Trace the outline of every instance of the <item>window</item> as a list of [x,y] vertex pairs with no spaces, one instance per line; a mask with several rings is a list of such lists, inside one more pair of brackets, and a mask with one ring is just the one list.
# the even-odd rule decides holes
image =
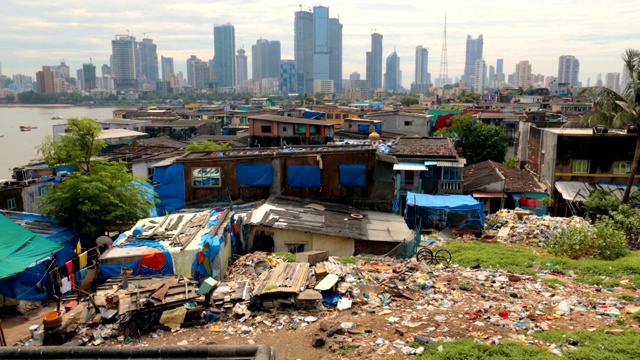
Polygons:
[[220,187],[220,167],[205,167],[201,168],[192,168],[192,179],[194,187]]
[[283,132],[286,132],[287,131],[287,127],[285,126],[283,126],[282,129]]
[[631,167],[631,162],[625,161],[615,161],[613,167],[613,173],[616,174],[626,174],[630,173]]
[[304,252],[305,250],[306,243],[287,243],[286,245],[289,253],[293,253],[294,254]]
[[403,186],[406,187],[412,187],[417,184],[415,184],[415,171],[410,170],[407,170],[403,171]]
[[328,113],[327,116],[327,120],[331,120],[334,119],[334,114]]
[[442,180],[461,180],[462,178],[462,168],[458,167],[443,167],[442,170]]
[[573,160],[572,165],[572,173],[588,173],[588,160]]
[[414,122],[410,121],[404,121],[404,126],[412,126],[412,123]]
[[149,180],[153,180],[154,170],[156,168],[152,167],[148,167],[150,168],[147,168],[147,176]]
[[16,199],[14,198],[12,198],[7,200],[7,209],[10,210],[11,210],[16,208]]
[[271,125],[262,125],[261,128],[261,132],[264,133],[271,133],[272,129]]

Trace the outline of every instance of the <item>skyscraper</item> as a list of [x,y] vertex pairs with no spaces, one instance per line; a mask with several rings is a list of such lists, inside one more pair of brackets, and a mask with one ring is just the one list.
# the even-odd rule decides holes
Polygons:
[[220,87],[234,87],[236,83],[235,52],[235,31],[234,26],[229,23],[222,25],[214,25],[214,51],[215,51],[213,60],[214,66],[213,70],[214,80]]
[[264,39],[257,40],[255,45],[252,45],[252,78],[257,80],[265,78],[280,78],[281,45],[279,41],[271,41]]
[[172,75],[174,75],[174,59],[171,57],[167,57],[161,56],[162,81],[170,81]]
[[482,94],[485,87],[485,80],[487,73],[487,68],[485,60],[481,58],[476,60],[474,71],[474,92],[478,94]]
[[38,93],[54,93],[54,77],[52,72],[49,66],[42,66],[42,70],[36,73],[37,89]]
[[136,44],[135,37],[127,35],[116,35],[114,40],[112,40],[112,56],[113,62],[112,69],[116,90],[137,90],[136,59]]
[[296,64],[297,78],[297,92],[301,94],[313,94],[313,66],[314,44],[314,28],[313,24],[314,18],[311,12],[301,10],[295,13],[294,26],[294,59]]
[[504,60],[500,58],[498,60],[497,58],[496,69],[496,73],[499,74],[504,74],[503,69],[503,64]]
[[281,93],[286,94],[296,93],[296,77],[295,60],[282,60],[280,63],[280,89]]
[[140,62],[141,72],[144,76],[146,83],[151,83],[155,84],[159,80],[158,73],[158,68],[157,45],[153,43],[152,39],[144,38],[141,43],[139,41],[138,46],[140,57]]
[[328,7],[320,6],[314,6],[313,10],[314,28],[314,43],[313,66],[313,80],[329,80],[329,11]]
[[382,53],[383,49],[382,45],[383,35],[374,32],[371,36],[371,51],[367,52],[366,73],[366,80],[370,81],[373,88],[374,89],[382,88]]
[[524,89],[529,89],[532,85],[532,75],[531,77],[532,69],[531,65],[528,60],[524,60],[516,64],[515,79],[514,79],[516,87],[520,87]]
[[415,71],[414,84],[426,84],[430,82],[430,77],[428,71],[428,49],[423,47],[420,45],[416,47],[415,62]]
[[605,86],[610,89],[615,91],[618,92],[620,91],[620,85],[619,87],[620,81],[620,73],[615,72],[617,73],[606,73],[605,78]]
[[248,66],[246,52],[244,49],[238,49],[236,57],[236,86],[239,87],[243,86],[245,81],[248,80]]
[[210,79],[209,72],[209,67],[208,63],[199,59],[195,55],[191,55],[191,57],[187,61],[187,79],[189,84],[193,89],[197,90],[206,88]]
[[342,32],[343,26],[337,18],[329,18],[329,78],[334,81],[334,85],[337,92],[342,92]]
[[400,66],[400,59],[397,54],[395,50],[386,58],[386,70],[384,78],[384,91],[389,92],[395,93],[399,91],[401,87]]
[[558,83],[567,83],[571,85],[576,91],[579,86],[579,60],[571,55],[564,55],[559,57],[558,76]]
[[96,67],[91,63],[85,63],[87,64],[83,64],[82,72],[83,78],[84,90],[91,90],[96,88]]
[[465,64],[464,73],[461,79],[467,84],[473,83],[472,78],[474,76],[476,60],[483,58],[483,36],[484,35],[480,34],[477,39],[473,39],[470,34],[467,36],[466,45],[466,49]]
[[112,71],[110,66],[106,64],[103,64],[101,68],[101,72],[102,76],[103,77],[107,75],[112,75]]

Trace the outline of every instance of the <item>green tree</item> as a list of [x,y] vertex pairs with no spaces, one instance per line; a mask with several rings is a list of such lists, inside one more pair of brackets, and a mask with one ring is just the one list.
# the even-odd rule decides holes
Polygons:
[[207,142],[197,143],[193,143],[189,144],[186,148],[187,151],[211,151],[220,150],[231,149],[231,146],[227,143],[218,143],[211,141],[205,141]]
[[450,127],[437,130],[435,135],[448,137],[455,141],[460,155],[466,158],[469,164],[473,164],[487,160],[495,161],[500,163],[504,161],[507,147],[507,141],[505,140],[503,131],[497,126],[482,124],[484,123],[474,121],[472,113],[468,113],[453,116],[449,121]]
[[619,198],[610,192],[606,190],[602,189],[596,189],[590,193],[589,197],[583,202],[584,207],[593,219],[603,215],[608,215],[615,211],[617,211],[622,204]]
[[405,106],[409,106],[420,103],[419,102],[419,97],[418,97],[414,95],[406,95],[408,96],[403,96],[400,101],[401,101],[401,104]]
[[149,214],[150,210],[156,205],[153,197],[149,196],[143,184],[127,171],[126,162],[110,162],[98,159],[88,172],[78,172],[72,173],[66,177],[62,183],[49,187],[41,199],[42,203],[41,210],[43,214],[52,216],[68,225],[72,225],[91,238],[101,235],[106,231],[115,229],[122,230]]
[[53,167],[60,164],[72,165],[82,172],[89,172],[92,164],[92,158],[98,154],[107,145],[104,141],[98,138],[102,131],[99,125],[95,120],[84,117],[82,118],[71,118],[67,119],[67,124],[64,135],[59,138],[54,138],[51,136],[46,136],[37,148],[39,154],[43,156],[46,163]]
[[504,165],[515,168],[517,167],[518,159],[515,155],[514,157],[513,157],[506,159],[505,160],[503,163]]
[[501,128],[491,125],[486,125],[481,123],[474,126],[473,131],[468,139],[463,145],[464,155],[468,162],[473,164],[489,160],[501,163],[505,160],[505,155],[507,148],[507,142],[504,137],[504,133]]
[[[613,126],[622,127],[632,125],[637,129],[640,125],[640,51],[633,49],[627,49],[622,56],[624,70],[629,74],[630,81],[620,93],[605,87],[591,87],[580,90],[580,94],[593,97],[593,110],[582,117],[582,121],[594,126],[599,124],[609,126]],[[640,137],[637,130],[635,131],[636,140],[636,144],[632,163],[626,189],[622,199],[622,203],[628,203],[631,189],[637,170],[640,157]]]
[[77,171],[71,173],[59,184],[49,187],[45,195],[41,197],[41,212],[46,215],[53,216],[64,224],[77,228],[85,235],[93,239],[107,230],[120,229],[124,226],[129,226],[139,219],[148,215],[155,205],[155,198],[145,185],[130,174],[124,162],[111,162],[95,157],[105,145],[98,137],[101,131],[96,121],[88,118],[68,119],[67,131],[61,139],[46,138],[38,149],[50,166],[65,165],[74,165]]

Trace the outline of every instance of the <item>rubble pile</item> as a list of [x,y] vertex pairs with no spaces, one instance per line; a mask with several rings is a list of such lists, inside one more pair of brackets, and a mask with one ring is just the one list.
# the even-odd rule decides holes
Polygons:
[[[140,345],[195,327],[204,333],[196,342],[206,342],[208,336],[239,337],[250,343],[262,334],[292,331],[304,332],[309,335],[307,346],[341,354],[347,350],[363,356],[383,357],[419,355],[435,342],[470,337],[481,343],[490,344],[512,341],[547,347],[559,355],[563,350],[553,344],[541,344],[532,340],[535,333],[556,328],[566,330],[573,329],[578,322],[589,327],[620,325],[618,319],[639,309],[614,290],[576,284],[569,276],[558,271],[551,273],[541,270],[538,277],[514,274],[491,268],[448,266],[432,266],[414,259],[403,260],[391,258],[335,258],[316,253],[307,255],[308,262],[290,262],[268,253],[252,253],[239,258],[229,268],[223,283],[209,278],[196,289],[186,280],[173,277],[156,277],[146,284],[137,284],[126,291],[119,288],[115,279],[96,298],[100,312],[91,317],[91,304],[85,301],[77,307],[83,309],[69,321],[75,325],[76,337],[89,346],[126,344],[135,341]],[[182,340],[182,346],[195,341]],[[118,294],[118,301],[114,301],[113,294]]]
[[497,235],[499,241],[506,243],[516,244],[537,247],[544,247],[546,242],[552,238],[555,230],[570,225],[589,226],[588,222],[584,219],[576,216],[568,218],[561,217],[541,216],[531,215],[528,211],[503,209],[494,214],[487,216],[485,223],[486,229],[490,234]]

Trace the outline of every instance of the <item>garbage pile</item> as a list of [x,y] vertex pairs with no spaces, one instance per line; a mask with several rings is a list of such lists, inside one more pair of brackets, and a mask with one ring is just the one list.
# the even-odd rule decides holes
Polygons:
[[[471,336],[478,343],[493,344],[509,341],[534,344],[533,334],[555,328],[566,330],[581,327],[615,326],[621,324],[617,319],[639,310],[629,298],[621,295],[622,290],[576,284],[567,273],[540,270],[538,277],[510,273],[492,268],[448,266],[431,266],[414,258],[406,260],[382,257],[330,257],[323,250],[296,254],[295,261],[265,253],[251,253],[239,258],[229,267],[224,282],[209,278],[197,287],[181,278],[159,277],[147,284],[137,284],[125,292],[113,283],[97,293],[99,316],[84,315],[92,307],[90,303],[82,303],[83,309],[71,321],[77,327],[76,338],[88,346],[119,345],[136,341],[141,344],[173,334],[194,328],[211,336],[239,337],[250,343],[260,334],[278,332],[279,337],[295,331],[308,333],[308,346],[341,354],[348,350],[362,356],[385,357],[418,355],[437,342]],[[548,346],[553,353],[562,353],[562,349],[553,344],[535,345]],[[189,341],[183,340],[178,345],[187,345]],[[163,291],[163,300],[156,304]],[[118,294],[117,302],[111,294]]]
[[488,216],[485,222],[486,230],[493,235],[497,235],[498,241],[506,243],[516,244],[537,247],[543,247],[547,241],[552,238],[556,230],[570,225],[589,226],[588,222],[583,218],[574,216],[567,218],[562,217],[540,216],[533,215],[528,211],[504,209]]

